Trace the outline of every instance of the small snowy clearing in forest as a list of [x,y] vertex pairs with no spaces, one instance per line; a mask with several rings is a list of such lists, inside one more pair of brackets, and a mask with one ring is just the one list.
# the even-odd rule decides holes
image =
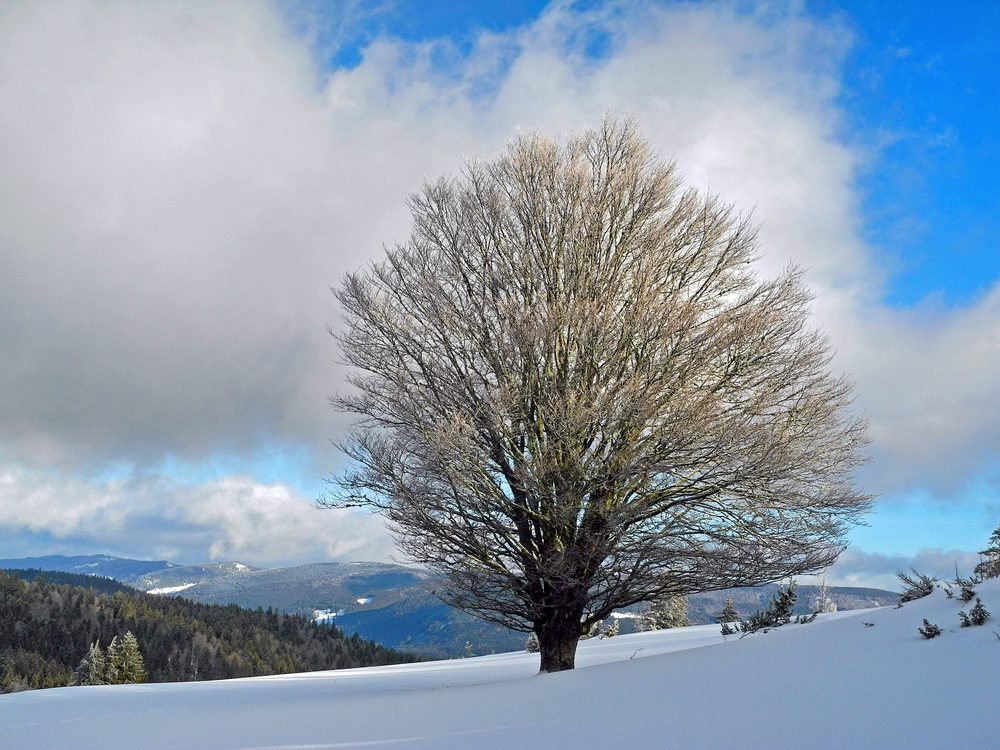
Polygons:
[[167,595],[177,593],[188,589],[198,584],[195,582],[193,583],[187,583],[176,586],[150,589],[144,593],[156,595]]
[[[984,626],[959,628],[958,612],[975,604],[946,598],[942,590],[898,608],[830,613],[806,625],[791,624],[767,633],[724,639],[714,625],[587,640],[579,646],[577,670],[539,676],[537,654],[518,653],[429,663],[212,682],[61,688],[0,696],[0,747],[24,750],[59,748],[228,750],[370,748],[473,748],[477,750],[585,748],[673,748],[715,750],[726,747],[785,749],[998,747],[1000,724],[995,695],[1000,676],[1000,579],[975,586],[991,616]],[[927,641],[916,632],[925,618],[943,629],[941,636]]]
[[337,617],[342,616],[347,612],[343,609],[337,610],[331,610],[327,609],[325,610],[314,610],[312,618],[314,622],[321,623],[328,622],[335,619]]

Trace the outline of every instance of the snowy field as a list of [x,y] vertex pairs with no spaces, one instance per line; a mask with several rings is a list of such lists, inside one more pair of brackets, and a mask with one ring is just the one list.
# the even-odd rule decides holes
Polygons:
[[[175,750],[395,748],[558,749],[639,748],[898,749],[1000,748],[1000,713],[997,709],[1000,663],[1000,579],[976,587],[985,605],[995,615],[982,627],[959,628],[958,611],[970,607],[939,592],[903,607],[834,613],[807,625],[788,625],[777,631],[724,641],[715,625],[586,641],[579,646],[577,671],[537,676],[538,656],[522,653],[419,664],[212,682],[63,688],[0,696],[0,746],[3,750],[161,748]],[[916,633],[924,617],[945,631],[929,642]]]

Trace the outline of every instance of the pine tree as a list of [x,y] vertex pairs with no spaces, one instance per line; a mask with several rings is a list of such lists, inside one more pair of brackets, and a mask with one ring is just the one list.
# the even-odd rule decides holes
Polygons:
[[777,590],[773,597],[767,611],[772,615],[773,622],[777,625],[787,624],[791,619],[794,606],[797,598],[796,585],[793,579],[787,586],[779,585]]
[[121,683],[139,683],[145,681],[146,677],[145,663],[138,646],[138,642],[132,631],[127,631],[121,643],[121,652],[122,664],[120,672]]
[[993,578],[1000,577],[1000,525],[993,532],[989,540],[989,548],[980,552],[984,559],[974,568],[974,574],[982,580]]
[[690,625],[687,613],[688,607],[688,600],[686,596],[668,596],[656,599],[650,603],[649,607],[637,618],[637,628],[640,632],[679,627],[684,627]]
[[107,664],[105,655],[98,643],[94,642],[75,670],[71,685],[96,685],[107,684],[106,680]]
[[599,638],[604,639],[615,637],[619,634],[619,621],[615,618],[610,625],[600,631]]
[[124,657],[122,651],[122,645],[117,636],[114,636],[109,644],[106,653],[106,661],[105,680],[107,684],[121,684],[124,680],[122,679],[124,668]]
[[732,598],[727,598],[723,609],[715,615],[716,622],[721,624],[724,623],[731,623],[740,621],[740,616],[733,603]]
[[969,615],[971,621],[973,625],[979,626],[983,625],[990,615],[990,614],[985,608],[978,597],[976,599],[976,605],[971,608]]

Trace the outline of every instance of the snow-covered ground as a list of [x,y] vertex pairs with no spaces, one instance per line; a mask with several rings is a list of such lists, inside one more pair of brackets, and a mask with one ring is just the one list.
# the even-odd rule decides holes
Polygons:
[[[996,614],[982,627],[959,628],[957,612],[970,607],[939,592],[903,607],[827,614],[808,625],[790,625],[769,633],[724,641],[715,625],[622,636],[581,643],[576,671],[538,676],[538,655],[522,653],[419,664],[214,682],[63,688],[0,696],[0,748],[12,750],[92,748],[199,749],[469,748],[494,749],[684,748],[853,749],[881,748],[936,749],[1000,747],[1000,713],[996,705],[1000,674],[1000,579],[976,587],[986,607]],[[924,617],[944,628],[944,634],[928,642],[916,633]]]
[[180,592],[188,589],[197,585],[197,583],[193,582],[175,586],[149,589],[146,593],[156,595],[167,595]]

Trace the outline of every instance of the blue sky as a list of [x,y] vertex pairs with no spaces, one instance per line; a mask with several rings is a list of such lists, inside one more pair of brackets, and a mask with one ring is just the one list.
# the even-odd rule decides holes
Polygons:
[[[1000,275],[1000,180],[996,177],[1000,154],[1000,135],[995,123],[1000,119],[1000,47],[995,36],[1000,24],[1000,6],[990,2],[899,2],[806,2],[807,14],[844,25],[854,37],[842,64],[842,94],[837,98],[845,118],[841,136],[848,142],[878,152],[859,176],[858,187],[862,199],[865,237],[891,276],[883,298],[892,305],[907,306],[932,298],[938,304],[963,305],[983,293]],[[381,34],[415,42],[449,39],[462,51],[484,30],[501,32],[533,21],[548,5],[543,2],[440,2],[393,2],[352,26],[333,49],[329,38],[321,34],[316,51],[328,69],[357,66],[370,40]],[[591,7],[601,3],[574,3],[573,7]],[[330,24],[336,27],[337,13],[330,13]],[[605,49],[598,43],[593,50],[599,56]]]
[[866,236],[892,274],[885,298],[893,304],[909,305],[931,297],[942,304],[961,305],[984,293],[1000,274],[1000,210],[1000,184],[996,169],[1000,155],[1000,139],[995,124],[1000,116],[1000,84],[995,73],[1000,67],[1000,52],[994,31],[1000,26],[1000,7],[993,3],[861,3],[816,5],[822,13],[844,13],[858,37],[845,63],[842,105],[848,117],[848,133],[880,149],[878,157],[861,178]]
[[749,3],[261,2],[178,3],[160,7],[72,4],[62,11],[26,3],[0,10],[0,138],[12,145],[0,166],[0,251],[11,270],[0,284],[0,340],[11,361],[0,382],[0,556],[98,552],[190,562],[231,557],[262,565],[326,559],[388,559],[393,545],[372,517],[320,512],[310,506],[341,459],[328,443],[346,427],[324,402],[344,378],[324,326],[338,324],[327,287],[407,232],[405,196],[427,177],[458,170],[464,158],[493,154],[518,127],[565,133],[593,123],[607,107],[635,113],[660,153],[672,156],[694,184],[716,190],[760,219],[764,274],[790,261],[803,265],[817,298],[817,318],[839,351],[834,364],[858,380],[857,406],[870,417],[873,461],[860,478],[881,500],[867,527],[855,530],[840,580],[887,585],[893,568],[916,562],[945,572],[981,547],[1000,519],[1000,388],[993,373],[1000,364],[1000,142],[997,137],[1000,6],[991,3],[863,2]]

